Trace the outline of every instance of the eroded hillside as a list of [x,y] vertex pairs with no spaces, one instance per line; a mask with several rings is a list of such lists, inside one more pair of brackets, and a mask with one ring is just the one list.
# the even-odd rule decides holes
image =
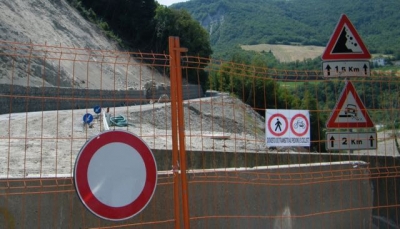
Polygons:
[[73,8],[64,0],[15,0],[11,1],[1,0],[0,9],[0,83],[36,86],[59,86],[80,88],[107,89],[115,89],[134,88],[138,89],[151,79],[161,82],[166,83],[167,79],[157,72],[140,64],[125,52],[121,52],[116,44],[110,40],[94,25],[87,21]]

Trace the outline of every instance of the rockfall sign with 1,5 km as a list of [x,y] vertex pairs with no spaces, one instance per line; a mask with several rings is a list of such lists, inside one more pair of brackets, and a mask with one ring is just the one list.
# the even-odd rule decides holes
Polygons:
[[270,109],[266,109],[266,144],[268,147],[281,146],[310,146],[310,129],[309,110],[288,110]]
[[370,76],[370,65],[369,60],[371,56],[358,33],[346,15],[343,14],[340,19],[331,37],[321,58],[324,62],[322,64],[322,70],[324,74],[324,77],[366,77]]
[[362,76],[369,77],[370,75],[370,65],[369,61],[326,61],[322,63],[322,68],[324,73],[324,77],[357,77]]

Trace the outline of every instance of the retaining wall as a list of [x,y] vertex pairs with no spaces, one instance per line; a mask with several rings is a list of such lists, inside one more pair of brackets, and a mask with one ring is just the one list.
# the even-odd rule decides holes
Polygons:
[[[369,179],[369,172],[363,162],[356,162],[360,167],[354,167],[354,162],[281,165],[252,168],[190,171],[188,175],[189,187],[189,207],[192,229],[213,228],[270,228],[274,229],[317,228],[333,229],[340,228],[370,228],[370,224],[373,202],[373,191]],[[130,224],[130,228],[135,228],[135,224],[142,222],[154,222],[149,224],[141,225],[137,228],[174,228],[174,208],[172,179],[173,174],[160,171],[158,178],[159,184],[153,197],[148,206],[138,215],[128,220],[116,223],[103,220],[90,213],[79,200],[73,188],[72,178],[44,179],[5,182],[0,180],[0,191],[4,192],[0,197],[0,204],[3,210],[3,221],[1,225],[7,225],[11,228],[92,228],[123,224]],[[22,190],[13,186],[23,185],[23,181],[31,187],[25,189],[23,195],[19,194]],[[289,180],[287,174],[294,174]],[[7,184],[9,189],[4,189]],[[281,176],[286,173],[286,177]],[[243,182],[234,182],[239,180]]]
[[[61,87],[29,87],[14,85],[0,84],[0,114],[23,112],[57,110],[80,109],[92,109],[96,106],[107,107],[113,107],[137,105],[147,103],[151,100],[156,101],[164,94],[170,95],[170,86],[163,87],[159,86],[149,94],[144,90],[107,90],[85,89],[81,89]],[[203,96],[202,88],[196,85],[183,85],[183,99],[189,99],[198,98]]]

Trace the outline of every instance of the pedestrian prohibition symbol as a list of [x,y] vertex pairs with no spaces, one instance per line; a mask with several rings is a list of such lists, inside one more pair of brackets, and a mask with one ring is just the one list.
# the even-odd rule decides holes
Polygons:
[[277,113],[275,114],[273,114],[268,120],[268,129],[271,133],[271,134],[276,136],[280,136],[284,135],[287,131],[288,127],[288,121],[286,117],[281,114]]
[[120,130],[107,131],[100,134],[87,141],[81,149],[76,159],[74,171],[74,183],[76,191],[80,199],[87,209],[99,217],[107,220],[116,221],[124,220],[133,217],[144,209],[150,201],[155,191],[157,180],[157,169],[154,157],[150,149],[145,142],[135,135],[129,132]]
[[266,109],[266,144],[268,147],[275,146],[310,146],[310,131],[309,110],[290,110],[270,109]]

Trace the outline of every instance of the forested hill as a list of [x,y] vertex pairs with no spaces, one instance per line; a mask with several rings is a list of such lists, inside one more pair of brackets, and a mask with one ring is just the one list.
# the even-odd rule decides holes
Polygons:
[[215,52],[230,47],[234,44],[293,44],[326,46],[329,39],[341,15],[346,14],[357,30],[371,53],[399,54],[400,46],[400,0],[392,0],[379,1],[373,0],[337,0],[333,1],[319,0],[192,0],[172,5],[171,8],[178,9],[186,9],[194,19],[199,21],[210,33],[211,44]]

